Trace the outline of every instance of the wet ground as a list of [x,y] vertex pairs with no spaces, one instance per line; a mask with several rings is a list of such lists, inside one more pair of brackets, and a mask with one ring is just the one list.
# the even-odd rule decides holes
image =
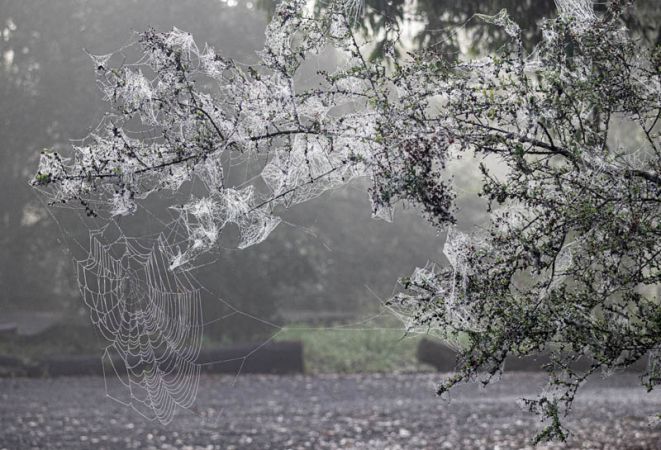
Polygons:
[[[439,374],[321,376],[243,376],[236,379],[223,376],[202,376],[197,404],[189,411],[182,411],[167,427],[147,420],[131,409],[107,398],[103,378],[0,379],[0,449],[42,448],[86,449],[91,448],[136,448],[283,449],[287,448],[336,449],[441,449],[480,448],[489,449],[524,448],[539,429],[538,419],[521,410],[516,401],[522,396],[534,396],[545,381],[542,374],[512,373],[485,390],[473,385],[462,387],[447,401],[435,397],[434,390]],[[648,394],[640,387],[637,375],[621,374],[607,379],[591,381],[579,396],[567,424],[573,433],[569,442],[544,447],[566,448],[661,449],[661,424],[650,424],[649,416],[661,412],[661,392]]]

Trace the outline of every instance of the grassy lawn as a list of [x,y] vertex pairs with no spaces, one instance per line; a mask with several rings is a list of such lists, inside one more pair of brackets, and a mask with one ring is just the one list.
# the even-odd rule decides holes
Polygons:
[[275,341],[294,340],[303,342],[305,371],[309,373],[347,373],[370,372],[398,372],[432,370],[430,366],[419,363],[416,358],[416,352],[417,346],[422,337],[418,336],[405,336],[403,330],[394,328],[357,329],[339,328],[311,328],[305,325],[297,326],[293,325],[286,328],[276,336]]
[[[417,335],[405,335],[403,330],[392,324],[373,324],[360,329],[339,326],[327,327],[312,327],[306,324],[296,324],[288,326],[275,336],[275,341],[299,341],[303,342],[305,371],[312,374],[319,373],[401,372],[434,370],[429,366],[418,362],[416,355],[417,346],[422,337]],[[42,357],[61,354],[86,355],[100,355],[106,344],[91,326],[83,327],[58,327],[32,339],[22,338],[0,341],[0,355],[19,357],[26,362],[38,360]],[[203,347],[209,349],[232,345],[232,342],[220,341],[205,336]]]

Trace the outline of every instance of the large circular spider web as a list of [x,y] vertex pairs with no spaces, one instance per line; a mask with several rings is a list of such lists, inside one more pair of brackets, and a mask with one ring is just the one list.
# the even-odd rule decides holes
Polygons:
[[169,264],[163,253],[164,241],[162,236],[155,240],[151,248],[123,236],[110,243],[103,242],[104,228],[90,233],[90,249],[87,259],[77,262],[77,276],[83,298],[90,311],[91,320],[109,344],[103,354],[104,374],[116,376],[124,389],[108,395],[134,409],[146,417],[168,424],[172,419],[176,407],[190,408],[196,398],[200,369],[196,360],[200,351],[202,339],[202,310],[200,290],[184,272],[176,273],[168,269]]

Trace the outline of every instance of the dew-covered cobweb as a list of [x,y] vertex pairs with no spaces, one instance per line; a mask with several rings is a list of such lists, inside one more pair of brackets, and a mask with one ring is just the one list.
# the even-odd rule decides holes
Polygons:
[[157,238],[149,248],[123,235],[109,243],[104,236],[104,229],[90,233],[89,254],[86,260],[77,261],[77,276],[82,296],[90,312],[91,320],[108,344],[103,353],[103,365],[105,373],[120,381],[122,389],[108,395],[132,407],[146,416],[152,416],[163,423],[171,421],[176,407],[189,408],[195,400],[200,367],[196,360],[202,344],[202,306],[200,289],[185,272],[175,273],[169,269],[169,262],[164,251],[168,243],[162,238]]

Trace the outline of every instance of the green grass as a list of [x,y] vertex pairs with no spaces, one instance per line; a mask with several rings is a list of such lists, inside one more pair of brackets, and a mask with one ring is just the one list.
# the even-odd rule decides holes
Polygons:
[[379,328],[354,330],[340,327],[322,328],[311,328],[304,325],[287,327],[274,338],[278,341],[291,340],[302,341],[304,348],[304,361],[306,373],[353,373],[376,372],[401,372],[429,370],[432,368],[418,362],[416,356],[417,345],[422,337],[418,336],[405,336],[403,330]]
[[[306,373],[410,372],[432,370],[430,366],[418,362],[416,355],[418,343],[424,337],[416,335],[405,335],[404,331],[391,323],[372,323],[365,328],[355,329],[339,326],[316,328],[306,324],[289,325],[274,337],[276,341],[302,341],[304,350],[304,361]],[[8,341],[0,341],[0,355],[16,356],[26,361],[33,361],[45,356],[57,354],[100,354],[105,343],[96,335],[94,329],[90,327],[60,327],[34,339],[19,338]],[[205,336],[204,348],[213,348],[232,345],[232,341],[218,340]]]

